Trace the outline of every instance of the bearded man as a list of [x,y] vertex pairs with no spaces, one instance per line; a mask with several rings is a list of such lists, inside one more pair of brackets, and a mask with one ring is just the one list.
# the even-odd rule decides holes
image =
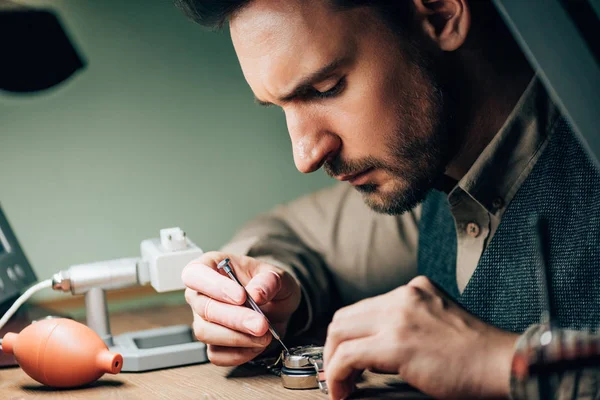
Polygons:
[[[225,247],[189,264],[183,272],[187,300],[193,310],[195,335],[208,345],[208,356],[215,365],[239,365],[257,357],[272,340],[265,317],[244,306],[245,291],[216,269],[222,258],[229,257],[240,280],[279,332],[291,338],[318,324],[329,324],[324,352],[325,370],[332,400],[344,398],[352,392],[356,376],[365,369],[396,373],[413,386],[430,395],[442,398],[528,398],[528,383],[511,375],[513,358],[544,330],[542,315],[547,308],[542,271],[547,269],[552,288],[553,324],[567,334],[600,324],[600,223],[600,181],[598,172],[489,1],[457,0],[366,1],[362,0],[175,0],[176,4],[192,19],[208,27],[228,26],[244,77],[260,105],[280,107],[285,114],[297,170],[306,174],[321,168],[343,183],[282,205],[246,224]],[[564,375],[554,395],[565,399],[573,393],[597,395],[597,372],[586,370]],[[544,227],[541,246],[539,225]]]

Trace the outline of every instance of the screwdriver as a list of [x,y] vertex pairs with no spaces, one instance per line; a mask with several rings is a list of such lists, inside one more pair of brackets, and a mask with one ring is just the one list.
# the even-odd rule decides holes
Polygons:
[[217,265],[219,270],[223,269],[231,279],[238,283],[242,287],[246,293],[246,297],[247,299],[246,304],[255,311],[262,315],[267,321],[269,328],[269,330],[274,338],[279,341],[279,342],[287,353],[289,353],[288,349],[282,341],[280,336],[271,324],[269,320],[255,302],[246,289],[237,278],[232,269],[230,265],[230,258],[226,258]]

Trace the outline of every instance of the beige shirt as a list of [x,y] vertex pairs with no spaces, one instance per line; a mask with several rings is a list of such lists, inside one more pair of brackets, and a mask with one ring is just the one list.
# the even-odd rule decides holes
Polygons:
[[[263,258],[293,273],[300,281],[308,307],[307,329],[315,316],[330,311],[332,307],[348,305],[365,298],[384,293],[404,284],[417,275],[418,226],[421,206],[400,216],[393,216],[375,213],[365,205],[361,195],[348,184],[343,183],[298,199],[257,217],[244,226],[222,250],[228,252]],[[533,79],[504,125],[448,196],[457,229],[457,283],[461,292],[471,277],[484,250],[491,240],[507,207],[546,146],[548,136],[555,124],[558,114],[538,79]],[[336,293],[340,302],[332,303],[331,293]]]

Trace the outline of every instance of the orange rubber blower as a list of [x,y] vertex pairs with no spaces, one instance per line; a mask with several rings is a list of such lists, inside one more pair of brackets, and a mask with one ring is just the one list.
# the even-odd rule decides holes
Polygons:
[[80,386],[94,382],[106,373],[117,374],[121,371],[123,359],[120,354],[111,352],[103,341],[92,329],[81,323],[65,318],[57,318],[37,321],[28,326],[19,333],[6,333],[2,342],[2,351],[9,354],[13,354],[21,368],[33,379],[47,386],[61,388],[68,388]]

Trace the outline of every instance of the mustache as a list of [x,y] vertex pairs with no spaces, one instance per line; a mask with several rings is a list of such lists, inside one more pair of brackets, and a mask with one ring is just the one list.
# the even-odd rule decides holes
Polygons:
[[342,175],[353,175],[368,169],[389,169],[383,163],[376,159],[369,157],[359,160],[343,160],[339,155],[334,158],[324,162],[323,168],[328,175],[333,178]]

